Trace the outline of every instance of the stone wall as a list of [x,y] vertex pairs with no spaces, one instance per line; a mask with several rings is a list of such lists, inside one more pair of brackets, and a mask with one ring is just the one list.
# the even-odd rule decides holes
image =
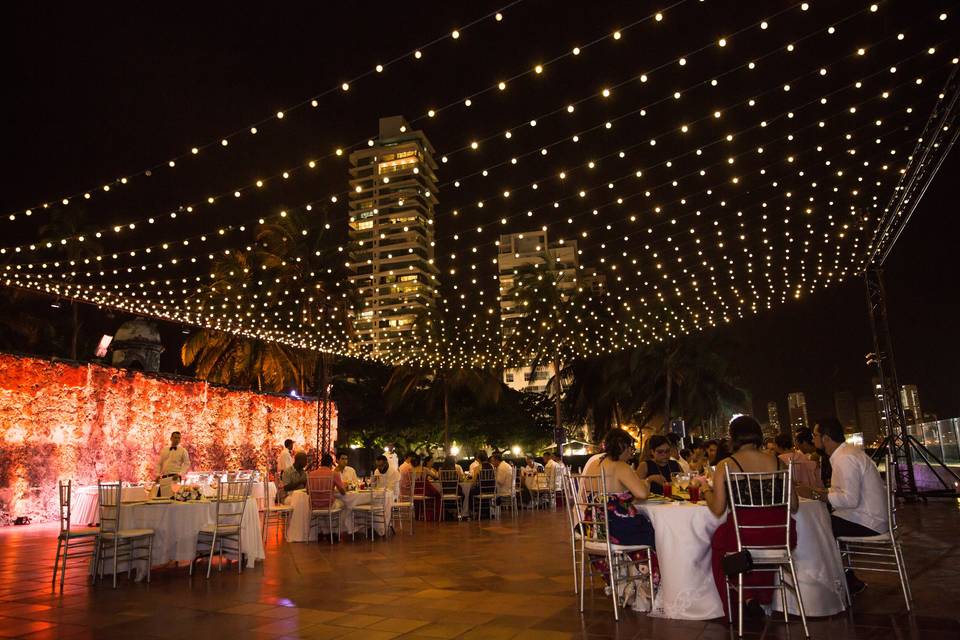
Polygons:
[[[140,481],[155,474],[155,462],[161,449],[168,444],[170,431],[180,430],[194,470],[272,468],[284,439],[293,438],[298,449],[316,442],[317,402],[278,395],[233,390],[193,380],[182,380],[91,364],[59,362],[0,354],[0,524],[8,524],[21,515],[36,522],[57,519],[57,479],[71,479],[82,485],[100,480]],[[332,442],[336,437],[336,408],[331,406]]]

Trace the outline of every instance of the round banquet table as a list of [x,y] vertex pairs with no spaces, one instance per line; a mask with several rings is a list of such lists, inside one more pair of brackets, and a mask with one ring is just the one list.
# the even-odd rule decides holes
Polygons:
[[[198,532],[204,525],[216,523],[217,503],[209,500],[181,502],[158,500],[132,505],[124,505],[121,510],[121,529],[152,529],[154,533],[152,560],[154,566],[162,565],[172,561],[189,562],[194,559]],[[263,560],[265,555],[256,500],[248,497],[241,522],[241,550],[246,557],[247,567],[254,568],[256,560]],[[227,512],[236,513],[241,509],[241,502],[231,502],[221,506],[221,513]],[[134,566],[139,581],[145,575],[144,566]]]
[[[99,521],[99,506],[98,485],[77,487],[71,499],[71,524],[81,526],[96,525]],[[148,499],[147,487],[139,487],[122,487],[121,492],[121,502],[136,502]]]
[[[661,583],[651,615],[655,617],[701,620],[724,617],[723,605],[713,579],[711,560],[711,537],[725,519],[714,516],[704,504],[674,501],[669,503],[645,503],[641,507],[654,526]],[[825,505],[817,501],[801,500],[796,518],[798,544],[794,557],[807,617],[831,616],[844,608],[841,600],[843,572],[837,547],[831,532],[829,516]],[[795,603],[791,601],[790,611],[795,612]]]
[[[319,519],[320,532],[316,532],[311,525],[311,510],[309,495],[305,490],[296,490],[288,494],[284,504],[294,507],[286,530],[286,537],[289,542],[303,542],[316,541],[319,534],[327,531],[327,521],[325,517]],[[373,492],[385,491],[386,495],[385,504],[385,514],[383,522],[375,522],[374,530],[381,535],[385,535],[386,529],[385,524],[390,522],[394,498],[392,490],[369,490],[349,491],[344,495],[336,495],[334,500],[342,506],[342,510],[340,514],[341,532],[347,534],[352,534],[357,531],[354,521],[354,508],[358,505],[370,503]],[[314,530],[313,536],[310,530]]]

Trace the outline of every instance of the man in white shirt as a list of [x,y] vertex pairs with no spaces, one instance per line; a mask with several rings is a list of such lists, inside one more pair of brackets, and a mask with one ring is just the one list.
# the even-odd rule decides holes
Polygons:
[[[799,495],[824,501],[833,508],[831,523],[835,537],[850,536],[859,537],[879,535],[888,531],[887,495],[885,485],[875,464],[861,449],[846,443],[842,425],[834,418],[819,420],[814,429],[814,445],[827,453],[832,468],[830,489],[826,490],[803,486],[798,488]],[[847,578],[851,593],[859,593],[867,586],[857,579],[853,572],[848,569]]]
[[392,468],[386,455],[381,454],[376,457],[376,468],[374,472],[374,477],[377,487],[383,487],[390,490],[395,496],[399,495],[400,474],[398,468]]
[[185,448],[180,446],[181,436],[180,431],[176,431],[171,434],[170,441],[170,447],[162,450],[158,458],[156,480],[159,485],[158,490],[158,496],[169,496],[171,492],[171,485],[175,482],[180,482],[189,468],[190,464],[189,456]]
[[336,472],[338,472],[344,485],[359,485],[359,480],[356,472],[353,467],[348,466],[348,454],[342,450],[338,455]]
[[500,458],[502,454],[496,452],[490,456],[490,461],[495,471],[496,477],[496,492],[498,496],[511,496],[514,490],[513,483],[513,467]]
[[689,463],[681,456],[679,451],[681,442],[681,438],[678,434],[671,432],[666,436],[670,445],[670,460],[676,461],[683,473],[690,473],[691,469]]
[[284,447],[277,460],[277,474],[282,475],[285,470],[294,464],[294,457],[293,452],[294,442],[291,438],[284,441]]

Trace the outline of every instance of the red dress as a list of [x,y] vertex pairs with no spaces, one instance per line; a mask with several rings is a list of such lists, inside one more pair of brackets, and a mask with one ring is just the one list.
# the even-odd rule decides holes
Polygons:
[[[784,541],[783,525],[786,520],[786,507],[757,507],[738,509],[738,516],[741,526],[780,525],[777,529],[746,529],[741,531],[742,542],[744,546],[782,545]],[[732,512],[729,512],[726,520],[715,532],[712,538],[712,569],[716,587],[726,614],[728,606],[725,575],[722,568],[722,560],[725,555],[738,551],[736,531]],[[747,586],[762,587],[769,587],[774,585],[776,581],[775,573],[768,571],[754,571],[743,574],[744,591],[743,600],[754,599],[763,604],[768,604],[772,601],[773,589],[748,589]],[[791,549],[796,547],[796,530],[794,521],[791,516],[789,533]]]

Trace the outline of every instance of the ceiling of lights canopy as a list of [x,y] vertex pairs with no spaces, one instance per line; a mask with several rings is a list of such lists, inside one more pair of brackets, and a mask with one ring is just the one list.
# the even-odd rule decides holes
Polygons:
[[[567,11],[567,6],[523,0],[502,6],[464,5],[461,25],[422,24],[409,30],[406,51],[354,48],[340,78],[327,78],[319,93],[241,126],[236,121],[155,163],[68,193],[48,193],[3,213],[0,270],[5,284],[148,316],[346,355],[369,356],[351,337],[347,207],[350,152],[370,145],[379,117],[401,114],[436,147],[438,194],[434,240],[440,292],[432,331],[381,359],[441,366],[492,366],[528,358],[548,346],[564,358],[600,354],[716,326],[802,299],[863,271],[891,197],[947,77],[958,65],[957,11],[944,2],[725,2],[680,0],[652,10],[649,3],[589,3]],[[501,333],[497,259],[500,234],[542,231],[555,243],[576,243],[580,271],[600,274],[602,284],[548,306],[530,306],[529,321],[506,341]]]

